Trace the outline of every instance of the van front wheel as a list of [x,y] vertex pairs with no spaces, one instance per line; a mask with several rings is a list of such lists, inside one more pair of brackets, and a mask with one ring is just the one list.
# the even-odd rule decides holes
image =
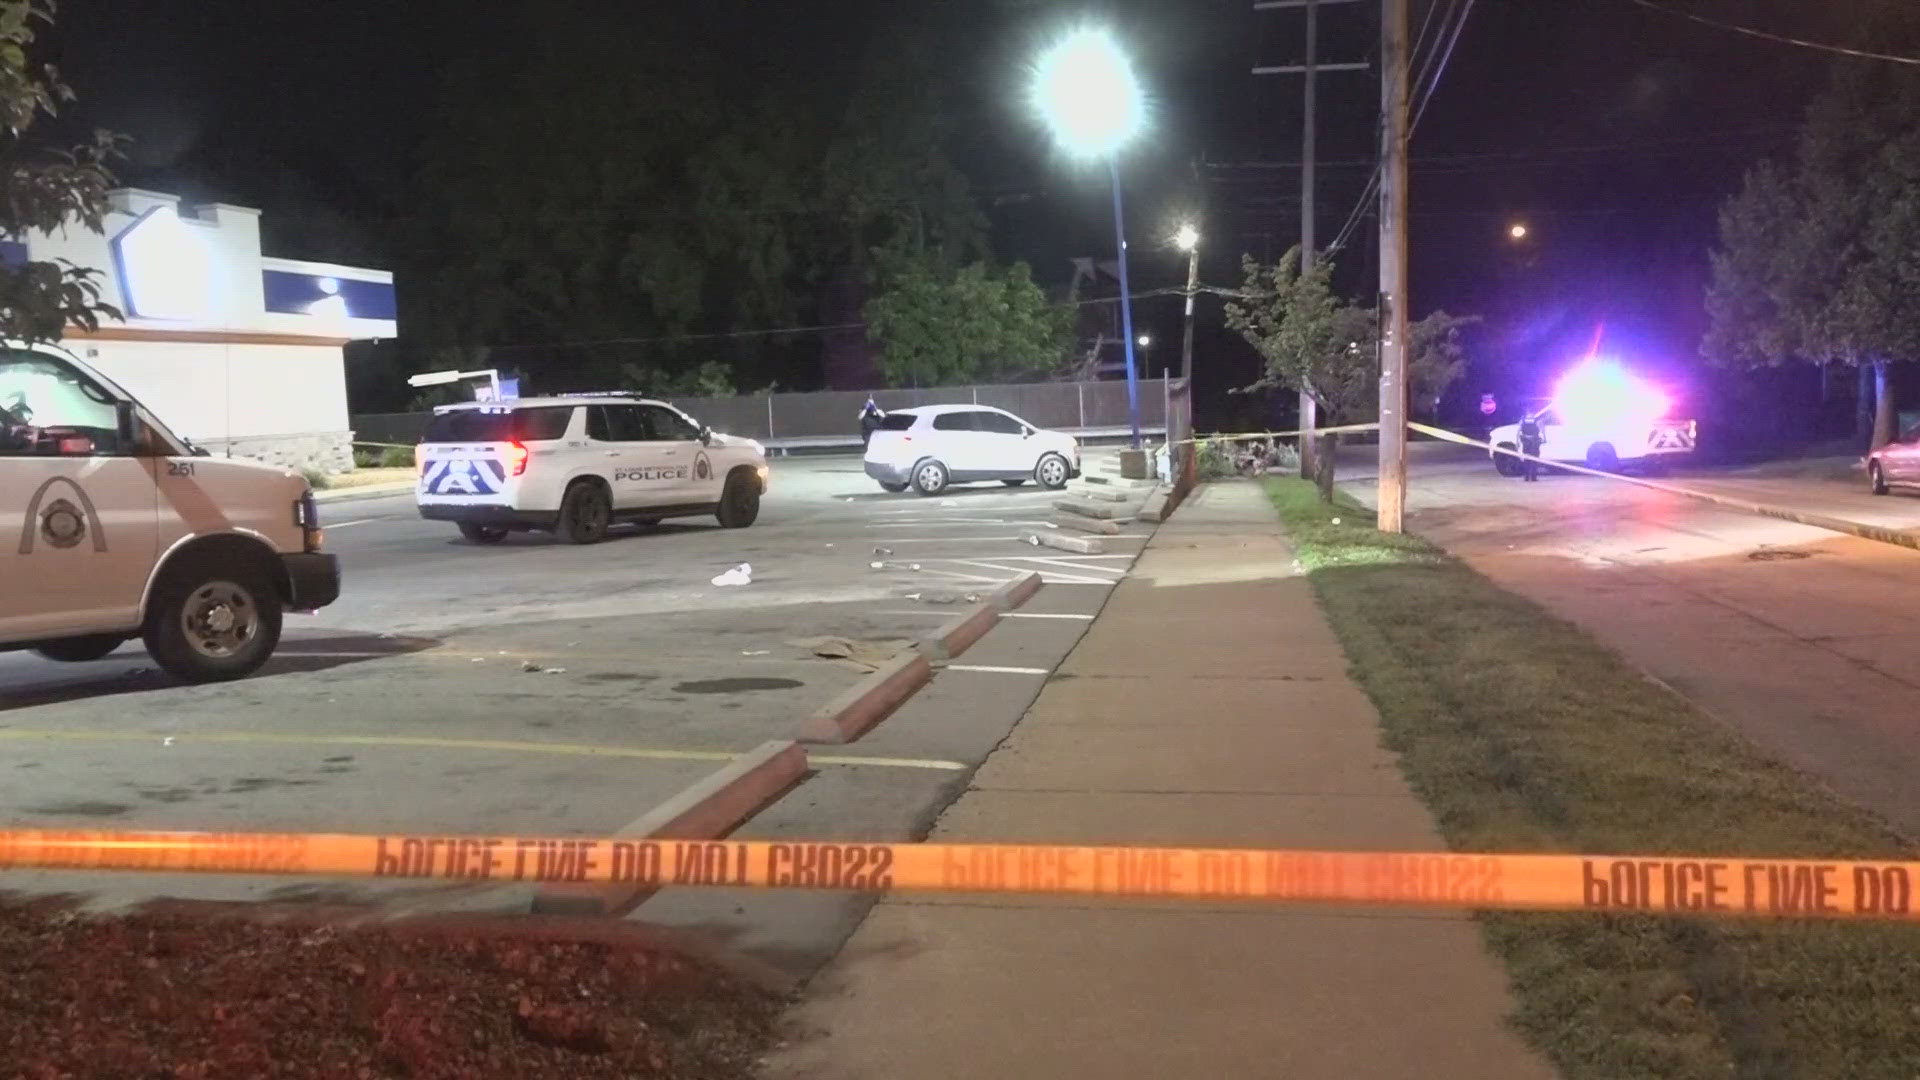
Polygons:
[[265,572],[254,561],[194,559],[170,569],[155,591],[143,637],[150,655],[167,673],[185,682],[214,682],[241,678],[257,670],[270,657],[278,643],[283,623],[280,599]]

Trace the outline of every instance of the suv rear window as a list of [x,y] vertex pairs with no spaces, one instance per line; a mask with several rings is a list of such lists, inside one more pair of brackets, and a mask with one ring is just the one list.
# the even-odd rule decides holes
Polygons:
[[552,406],[513,410],[461,409],[435,415],[429,422],[421,438],[422,443],[533,441],[564,438],[574,406]]
[[878,430],[899,431],[907,430],[913,427],[918,418],[915,414],[893,413],[884,416],[879,420]]

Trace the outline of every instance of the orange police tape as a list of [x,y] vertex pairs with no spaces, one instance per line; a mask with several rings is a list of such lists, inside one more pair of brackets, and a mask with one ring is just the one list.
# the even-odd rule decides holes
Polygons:
[[1270,902],[1911,920],[1920,862],[1572,855],[1521,855],[1020,845],[668,840],[415,835],[263,834],[17,830],[0,832],[0,869],[59,869],[336,876],[470,882],[674,885],[915,892],[1006,893]]

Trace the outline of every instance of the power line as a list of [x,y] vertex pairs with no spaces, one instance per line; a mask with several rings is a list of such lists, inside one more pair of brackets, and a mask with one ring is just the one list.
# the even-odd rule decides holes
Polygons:
[[[1433,69],[1431,81],[1427,83],[1418,108],[1412,119],[1409,130],[1418,123],[1442,77],[1474,6],[1476,0],[1465,0],[1459,19],[1454,24],[1440,57],[1438,66]],[[1342,248],[1353,231],[1364,218],[1365,208],[1378,189],[1380,178],[1380,171],[1377,164],[1360,198],[1328,251],[1336,251]],[[1443,18],[1442,29],[1444,34],[1446,22]]]
[[1776,34],[1750,27],[1719,21],[1688,12],[1672,9],[1648,0],[1628,0],[1638,6],[1667,15],[1681,18],[1704,25],[1778,43],[1860,58],[1880,60],[1909,65],[1920,66],[1920,58],[1860,50]]

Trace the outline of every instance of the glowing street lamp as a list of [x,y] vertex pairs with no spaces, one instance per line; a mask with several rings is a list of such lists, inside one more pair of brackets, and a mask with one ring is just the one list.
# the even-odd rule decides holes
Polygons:
[[1110,34],[1100,29],[1080,29],[1070,33],[1044,52],[1035,63],[1030,91],[1031,106],[1047,125],[1059,147],[1073,158],[1105,161],[1108,166],[1113,198],[1121,306],[1133,448],[1142,446],[1126,243],[1117,153],[1145,129],[1145,97],[1128,58]]
[[1521,240],[1526,238],[1529,233],[1528,227],[1522,223],[1516,223],[1511,225],[1508,231],[1508,235],[1515,240]]
[[1189,261],[1185,297],[1182,352],[1181,376],[1191,393],[1191,376],[1195,297],[1197,289],[1198,250],[1200,235],[1193,223],[1181,223],[1172,239],[1175,247],[1189,255]]

